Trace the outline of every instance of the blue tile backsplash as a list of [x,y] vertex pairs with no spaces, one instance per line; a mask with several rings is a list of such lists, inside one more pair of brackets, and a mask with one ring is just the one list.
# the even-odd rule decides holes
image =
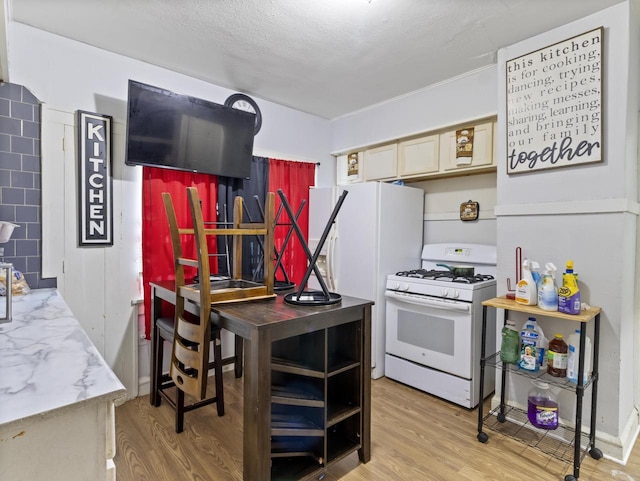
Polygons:
[[0,83],[0,220],[12,222],[18,224],[9,242],[0,245],[4,250],[4,255],[0,259],[13,264],[15,269],[23,273],[27,282],[32,289],[52,287],[56,287],[56,278],[43,279],[41,275],[42,257],[42,230],[40,134],[40,104],[37,98],[23,86],[9,83]]

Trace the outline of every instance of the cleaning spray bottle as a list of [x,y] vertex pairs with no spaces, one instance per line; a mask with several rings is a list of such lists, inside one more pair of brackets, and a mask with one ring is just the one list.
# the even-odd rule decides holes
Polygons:
[[537,292],[536,281],[531,270],[540,268],[537,262],[524,259],[522,266],[522,278],[517,282],[515,297],[515,301],[521,304],[528,305],[537,305]]
[[568,314],[580,314],[581,310],[581,304],[580,293],[578,285],[577,275],[573,269],[573,261],[569,260],[566,264],[566,269],[563,275],[563,286],[558,289],[558,311]]
[[538,286],[538,307],[544,310],[551,311],[558,311],[558,289],[556,283],[555,276],[557,269],[553,263],[549,262],[546,263],[544,272]]

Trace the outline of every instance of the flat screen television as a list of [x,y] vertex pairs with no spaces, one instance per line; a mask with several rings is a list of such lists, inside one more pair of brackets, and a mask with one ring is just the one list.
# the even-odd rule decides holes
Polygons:
[[129,79],[128,87],[127,130],[125,165],[141,165],[166,168],[238,178],[248,178],[250,174],[254,137],[255,114],[243,111],[201,99],[179,94]]

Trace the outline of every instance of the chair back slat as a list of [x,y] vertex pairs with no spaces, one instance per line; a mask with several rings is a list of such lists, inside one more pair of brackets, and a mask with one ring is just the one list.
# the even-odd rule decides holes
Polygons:
[[[194,346],[186,345],[184,339],[178,339],[175,343],[175,358],[183,365],[178,368],[183,373],[192,370],[198,370],[199,354],[197,350],[194,350]],[[195,379],[200,372],[190,375]]]

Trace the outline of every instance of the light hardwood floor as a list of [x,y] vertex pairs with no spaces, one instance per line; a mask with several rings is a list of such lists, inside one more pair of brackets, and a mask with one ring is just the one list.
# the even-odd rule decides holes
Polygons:
[[[382,377],[372,382],[372,458],[368,464],[359,464],[355,453],[330,468],[324,481],[344,480],[349,481],[499,481],[559,481],[572,472],[572,466],[499,434],[491,434],[487,445],[477,442],[477,410],[468,410]],[[225,416],[219,418],[213,405],[186,414],[184,432],[178,435],[174,431],[173,411],[166,403],[156,409],[149,405],[148,395],[129,401],[116,409],[117,454],[115,458],[118,481],[175,481],[192,480],[205,481],[242,480],[242,379],[236,379],[230,372],[225,374]],[[640,481],[640,443],[637,443],[626,467],[604,458],[598,461],[586,456],[581,467],[580,481]]]

